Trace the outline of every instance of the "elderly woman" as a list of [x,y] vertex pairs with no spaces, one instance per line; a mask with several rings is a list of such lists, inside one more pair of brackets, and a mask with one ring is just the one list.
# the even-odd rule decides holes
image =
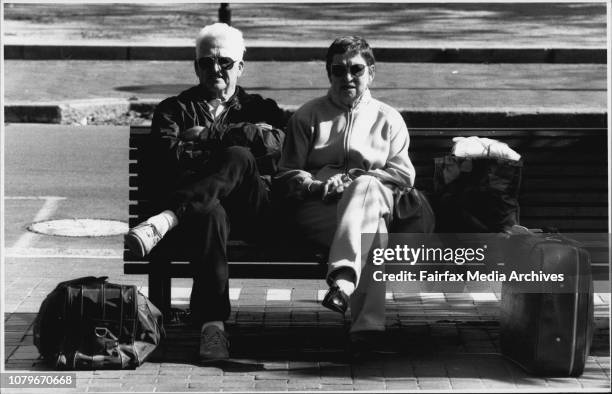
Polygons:
[[323,306],[344,314],[350,302],[352,321],[350,336],[352,341],[384,330],[385,286],[376,284],[366,272],[371,267],[364,267],[368,252],[375,247],[386,247],[387,229],[393,211],[394,190],[414,185],[415,171],[408,154],[409,136],[405,122],[396,110],[372,97],[369,88],[375,76],[375,60],[369,44],[362,37],[348,36],[337,38],[329,47],[326,58],[326,71],[331,85],[327,95],[310,101],[297,110],[289,122],[288,133],[283,149],[276,181],[282,186],[283,194],[294,201],[294,218],[301,233],[310,240],[329,247],[329,266],[327,280],[330,287],[323,301]]

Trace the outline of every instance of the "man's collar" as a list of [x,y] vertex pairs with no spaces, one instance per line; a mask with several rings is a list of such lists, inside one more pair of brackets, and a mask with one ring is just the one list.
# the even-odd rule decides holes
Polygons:
[[[198,99],[203,100],[209,102],[213,100],[219,97],[213,95],[208,91],[201,86],[202,85],[197,85],[194,93]],[[226,100],[220,99],[220,102],[225,105],[229,105],[234,102],[239,100],[237,98],[243,94],[243,90],[240,86],[236,86],[235,90],[232,96],[231,96]]]

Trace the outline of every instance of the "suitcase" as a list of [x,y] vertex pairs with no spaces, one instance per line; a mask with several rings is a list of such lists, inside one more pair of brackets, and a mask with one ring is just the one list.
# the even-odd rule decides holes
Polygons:
[[158,345],[164,334],[162,315],[156,307],[145,297],[137,291],[136,286],[107,283],[105,277],[84,277],[60,283],[44,300],[34,323],[34,342],[44,360],[51,366],[57,369],[133,369],[145,362]]
[[[589,253],[577,243],[559,234],[544,234],[529,233],[522,235],[511,235],[507,242],[505,269],[507,277],[502,286],[500,331],[501,350],[504,355],[518,364],[529,373],[540,375],[559,376],[579,376],[583,372],[592,341],[594,321],[593,288]],[[507,276],[513,271],[525,273],[532,270],[537,273],[564,274],[564,280],[557,282],[551,281],[538,284],[509,281]]]

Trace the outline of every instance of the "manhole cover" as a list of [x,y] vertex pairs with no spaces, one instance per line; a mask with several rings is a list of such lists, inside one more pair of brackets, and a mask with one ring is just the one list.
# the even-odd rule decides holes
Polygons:
[[60,219],[58,220],[51,220],[34,223],[28,226],[28,230],[37,233],[56,236],[79,237],[94,237],[120,235],[128,232],[128,226],[126,223],[114,220],[94,219]]

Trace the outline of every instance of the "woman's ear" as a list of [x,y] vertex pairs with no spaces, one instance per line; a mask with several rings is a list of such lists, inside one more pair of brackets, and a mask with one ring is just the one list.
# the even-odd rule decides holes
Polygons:
[[375,65],[373,64],[369,66],[368,65],[369,73],[369,77],[370,75],[368,86],[373,83],[373,82],[375,75]]

